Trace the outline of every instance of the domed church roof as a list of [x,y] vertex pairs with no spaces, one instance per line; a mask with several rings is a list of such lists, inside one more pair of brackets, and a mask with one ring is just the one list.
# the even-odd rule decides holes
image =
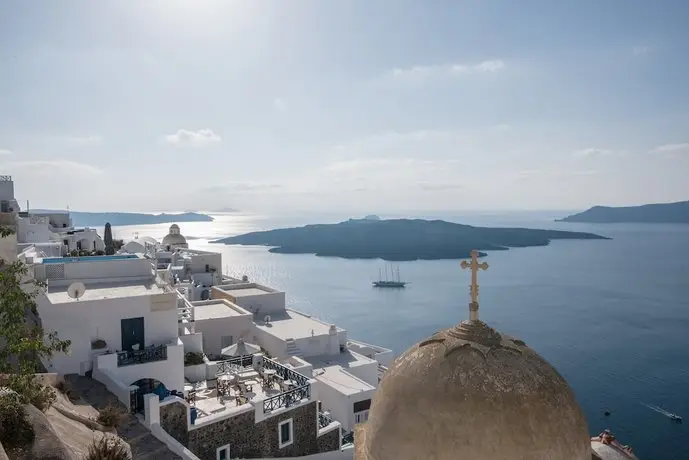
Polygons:
[[554,368],[522,341],[500,333],[478,319],[478,285],[476,281],[478,268],[487,269],[487,264],[478,262],[478,253],[474,250],[471,263],[463,262],[462,267],[472,269],[471,319],[451,328],[443,330],[413,346],[397,359],[386,373],[374,397],[368,420],[356,433],[356,460],[455,459],[488,460],[591,460],[591,442],[586,421],[570,387]]
[[162,243],[163,246],[180,247],[188,248],[186,238],[182,235],[181,235],[179,226],[176,224],[172,224],[169,229],[169,233],[163,238]]

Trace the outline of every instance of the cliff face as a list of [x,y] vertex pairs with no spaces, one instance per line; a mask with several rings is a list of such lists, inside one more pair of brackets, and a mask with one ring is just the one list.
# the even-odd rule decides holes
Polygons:
[[558,221],[565,222],[602,223],[689,223],[689,201],[682,202],[655,204],[648,204],[639,206],[627,207],[617,207],[595,206],[581,213],[571,215]]

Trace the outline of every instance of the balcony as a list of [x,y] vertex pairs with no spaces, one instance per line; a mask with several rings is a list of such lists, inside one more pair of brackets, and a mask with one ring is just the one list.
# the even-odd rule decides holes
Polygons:
[[319,412],[318,415],[319,429],[325,428],[333,422],[332,418],[322,412]]
[[342,438],[342,446],[344,446],[350,444],[354,444],[354,433],[353,431],[351,432],[345,433]]
[[294,405],[299,404],[302,400],[306,400],[310,399],[311,393],[310,383],[305,385],[269,398],[265,399],[263,403],[263,412],[268,413],[281,408],[288,408]]
[[167,345],[162,345],[158,346],[154,346],[148,347],[142,350],[124,351],[117,353],[117,366],[119,367],[167,360]]

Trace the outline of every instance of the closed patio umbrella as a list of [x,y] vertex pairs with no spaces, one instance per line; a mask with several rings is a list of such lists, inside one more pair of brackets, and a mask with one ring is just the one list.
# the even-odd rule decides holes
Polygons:
[[241,337],[235,344],[226,347],[221,350],[221,355],[226,356],[235,357],[249,355],[260,352],[260,346],[250,343],[245,342]]

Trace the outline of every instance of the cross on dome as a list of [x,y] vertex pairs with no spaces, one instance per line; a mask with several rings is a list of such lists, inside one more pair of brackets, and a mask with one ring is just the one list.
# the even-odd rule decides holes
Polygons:
[[469,305],[470,309],[470,321],[478,321],[478,310],[479,306],[478,301],[479,290],[478,279],[478,272],[480,269],[484,270],[488,270],[488,264],[485,262],[478,262],[479,254],[478,250],[471,250],[471,262],[464,260],[460,264],[462,269],[471,269],[471,280],[470,291],[471,301]]

